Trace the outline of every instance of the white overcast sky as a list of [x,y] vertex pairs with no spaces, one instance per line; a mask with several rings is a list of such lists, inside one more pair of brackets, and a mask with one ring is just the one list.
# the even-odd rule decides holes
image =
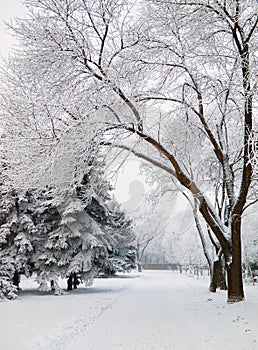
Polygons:
[[25,8],[22,4],[22,0],[0,0],[1,5],[0,6],[0,55],[2,56],[6,56],[10,50],[11,46],[15,43],[14,39],[7,33],[5,22],[10,22],[11,18],[18,17],[23,17],[25,12]]

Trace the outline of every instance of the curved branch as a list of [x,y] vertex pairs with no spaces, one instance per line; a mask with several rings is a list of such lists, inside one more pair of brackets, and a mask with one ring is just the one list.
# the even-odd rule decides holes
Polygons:
[[[173,173],[171,172],[171,168],[168,172],[177,178],[179,182],[193,194],[195,198],[197,198],[199,202],[199,209],[205,220],[208,224],[220,243],[223,248],[223,252],[227,261],[230,257],[230,243],[224,234],[227,232],[227,227],[225,227],[212,208],[202,192],[194,182],[194,181],[187,176],[182,170],[179,164],[174,156],[168,151],[158,142],[150,136],[145,134],[144,133],[129,126],[113,126],[108,129],[122,128],[136,135],[150,144],[162,155],[171,163],[174,169]],[[141,158],[146,160],[155,165],[158,163],[150,158],[143,155],[142,154]],[[166,171],[168,171],[163,167],[159,167]],[[135,156],[138,153],[134,151]],[[129,148],[130,152],[132,150]]]

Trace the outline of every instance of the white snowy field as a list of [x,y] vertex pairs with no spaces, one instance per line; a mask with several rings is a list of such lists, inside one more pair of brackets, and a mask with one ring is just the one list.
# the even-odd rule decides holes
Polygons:
[[54,296],[50,294],[35,291],[36,284],[31,280],[23,281],[22,285],[23,291],[16,301],[0,303],[0,348],[4,350],[104,350],[114,350],[118,349],[127,350],[162,350],[166,349],[185,350],[258,350],[258,286],[246,286],[246,301],[231,305],[226,304],[226,293],[221,291],[214,294],[209,293],[207,289],[208,283],[207,277],[198,279],[188,276],[177,274],[170,271],[145,271],[140,275],[136,274],[124,275],[120,278],[110,279],[96,279],[92,287],[82,287],[63,296]]

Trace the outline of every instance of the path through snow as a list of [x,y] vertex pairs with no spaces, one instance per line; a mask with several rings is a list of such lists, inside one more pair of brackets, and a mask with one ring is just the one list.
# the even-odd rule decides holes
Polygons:
[[65,350],[101,350],[105,349],[110,350],[122,349],[127,350],[149,350],[153,349],[158,350],[216,350],[220,349],[227,350],[253,350],[258,349],[257,335],[258,329],[258,303],[246,302],[228,306],[225,302],[225,292],[211,295],[207,290],[207,280],[202,281],[169,272],[150,272],[146,271],[142,276],[120,299],[101,315],[97,321],[91,326],[84,336],[80,336],[70,345]]
[[45,293],[31,292],[31,282],[23,283],[24,291],[17,301],[0,303],[0,348],[5,350],[116,350],[258,350],[258,286],[247,286],[247,301],[231,305],[225,303],[226,293],[220,291],[214,294],[207,292],[208,279],[203,277],[199,279],[174,273],[170,271],[145,271],[140,277],[133,275],[115,279],[97,279],[91,288],[80,288],[67,295],[56,297]]

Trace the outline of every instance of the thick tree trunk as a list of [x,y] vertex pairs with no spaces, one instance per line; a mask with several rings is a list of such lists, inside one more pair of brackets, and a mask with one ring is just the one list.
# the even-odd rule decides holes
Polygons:
[[69,291],[73,290],[73,274],[71,274],[67,280],[67,291]]
[[55,285],[54,280],[51,280],[50,284],[52,292],[53,291],[55,290]]
[[222,290],[226,290],[227,289],[226,278],[224,270],[223,262],[222,257],[221,259],[214,261],[212,274],[211,279],[210,288],[209,288],[211,292],[216,292],[216,289],[219,288]]
[[218,286],[219,273],[220,263],[219,261],[214,261],[212,274],[211,277],[211,281],[209,290],[212,292],[216,292],[216,290]]
[[142,272],[142,265],[139,261],[138,264],[137,262],[138,272]]
[[242,269],[242,261],[241,238],[241,219],[240,215],[235,215],[232,224],[232,261],[227,264],[228,288],[228,303],[232,303],[237,302],[244,300],[243,282]]
[[77,281],[77,276],[75,272],[73,275],[73,288],[76,289],[77,289],[77,283],[78,279]]
[[20,276],[16,270],[13,277],[13,285],[15,285],[19,290]]
[[224,256],[222,256],[221,261],[221,270],[220,275],[219,286],[220,290],[225,290],[229,289],[227,287],[226,277],[226,273],[225,260]]

